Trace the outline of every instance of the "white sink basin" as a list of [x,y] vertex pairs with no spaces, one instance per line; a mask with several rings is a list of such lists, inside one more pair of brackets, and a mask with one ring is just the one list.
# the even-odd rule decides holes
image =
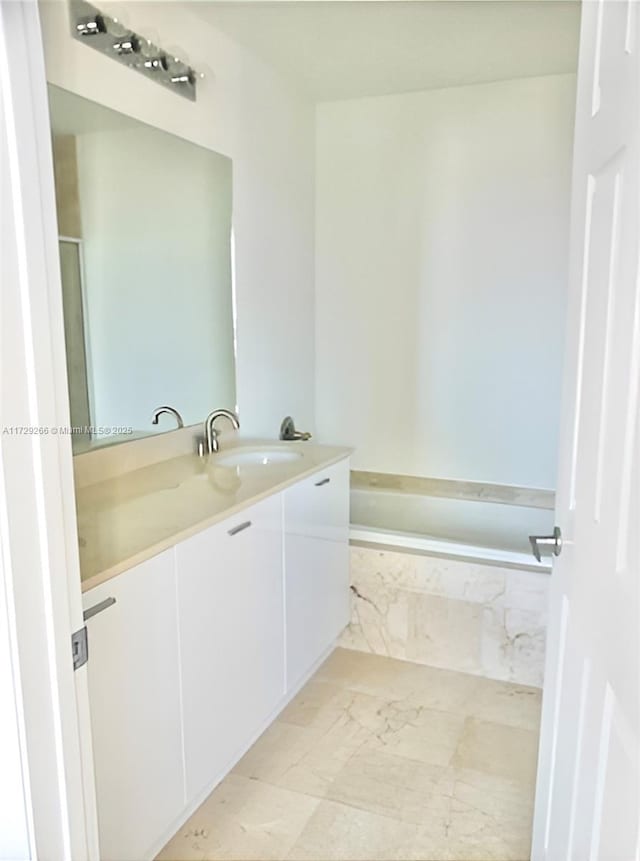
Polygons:
[[295,461],[302,457],[302,453],[294,450],[279,449],[262,449],[244,450],[240,449],[219,454],[215,458],[215,464],[222,466],[266,466],[291,462]]

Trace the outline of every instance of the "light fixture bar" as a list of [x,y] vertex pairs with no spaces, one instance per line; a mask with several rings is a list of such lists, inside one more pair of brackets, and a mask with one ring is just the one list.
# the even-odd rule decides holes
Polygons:
[[127,29],[116,19],[104,14],[96,7],[85,0],[70,0],[71,26],[72,36],[76,39],[130,68],[163,85],[172,91],[192,101],[196,101],[196,85],[197,75],[194,69],[171,53],[167,53],[139,34]]

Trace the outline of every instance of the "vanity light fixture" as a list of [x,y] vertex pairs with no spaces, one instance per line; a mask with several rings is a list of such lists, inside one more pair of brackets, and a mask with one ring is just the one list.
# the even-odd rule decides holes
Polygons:
[[198,76],[194,69],[185,62],[161,49],[150,40],[127,28],[119,19],[105,14],[86,0],[70,0],[70,7],[73,37],[109,56],[192,101],[196,101],[196,80]]

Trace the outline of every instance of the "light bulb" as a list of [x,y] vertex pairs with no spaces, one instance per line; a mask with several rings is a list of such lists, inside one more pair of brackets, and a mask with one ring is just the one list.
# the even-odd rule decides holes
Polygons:
[[172,76],[179,76],[187,74],[190,70],[188,63],[184,61],[177,56],[173,55],[173,53],[169,53],[167,56],[167,67]]
[[130,29],[124,24],[120,18],[115,18],[105,17],[105,22],[108,34],[113,36],[119,39],[130,34]]
[[146,58],[143,63],[144,68],[155,72],[166,71],[167,69],[167,58],[156,49],[156,55]]
[[153,42],[147,38],[139,37],[139,51],[142,57],[146,59],[153,59],[159,55],[159,50]]
[[77,20],[75,27],[78,35],[83,37],[97,35],[106,32],[105,18],[99,14],[91,17],[85,16]]
[[119,56],[133,54],[137,53],[139,49],[139,43],[137,37],[134,35],[127,35],[122,38],[114,42],[113,47],[114,52],[118,54]]

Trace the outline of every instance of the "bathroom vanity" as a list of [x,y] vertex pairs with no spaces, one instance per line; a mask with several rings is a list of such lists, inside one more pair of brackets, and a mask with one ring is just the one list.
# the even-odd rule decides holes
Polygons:
[[348,550],[349,450],[304,444],[269,445],[269,449],[240,447],[203,459],[190,454],[78,489],[78,515],[89,653],[89,682],[101,852],[106,861],[135,861],[152,857],[244,753],[325,657],[349,619]]
[[[214,419],[224,417],[238,431],[234,405],[250,400],[252,390],[236,393],[234,307],[232,276],[233,169],[230,158],[62,88],[49,86],[70,413],[73,436],[78,542],[89,659],[87,666],[101,858],[105,861],[139,861],[152,858],[264,730],[326,655],[349,620],[348,528],[349,512],[349,449],[310,445],[287,416],[285,443],[224,439]],[[135,188],[135,206],[123,199],[122,188]],[[198,442],[209,455],[197,456]],[[270,382],[281,373],[274,365]]]

